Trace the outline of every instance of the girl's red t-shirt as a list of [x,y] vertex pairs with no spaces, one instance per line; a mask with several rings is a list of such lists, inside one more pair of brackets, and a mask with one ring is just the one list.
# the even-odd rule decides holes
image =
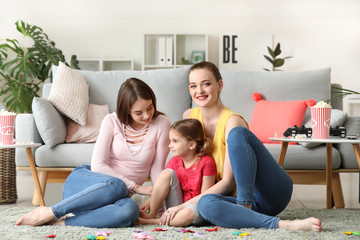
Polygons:
[[195,163],[190,167],[186,169],[184,166],[183,161],[181,157],[174,157],[170,159],[165,168],[173,169],[176,173],[180,181],[183,192],[184,203],[185,202],[198,195],[201,193],[202,179],[203,176],[209,176],[217,174],[215,161],[212,157],[208,156],[203,156],[198,163]]

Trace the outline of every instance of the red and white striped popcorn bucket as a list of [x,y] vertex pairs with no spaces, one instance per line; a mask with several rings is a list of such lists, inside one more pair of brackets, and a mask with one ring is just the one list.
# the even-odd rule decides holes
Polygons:
[[12,113],[1,111],[0,114],[0,144],[7,145],[11,145],[13,144],[14,136],[14,129],[16,113]]
[[325,107],[311,107],[311,111],[312,129],[312,138],[315,139],[325,139],[329,138],[330,131],[331,113],[331,108]]

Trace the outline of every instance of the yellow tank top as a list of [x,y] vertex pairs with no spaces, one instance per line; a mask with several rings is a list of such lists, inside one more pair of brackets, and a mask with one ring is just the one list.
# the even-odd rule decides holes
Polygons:
[[[219,181],[222,179],[223,175],[223,169],[226,150],[225,129],[229,118],[234,115],[240,116],[246,123],[248,125],[242,115],[237,113],[227,108],[225,106],[220,117],[218,121],[213,141],[214,150],[212,155],[215,161],[217,169],[217,173],[216,180]],[[205,129],[204,125],[201,109],[197,107],[198,108],[192,108],[190,114],[190,118],[194,118],[199,120],[202,124]]]

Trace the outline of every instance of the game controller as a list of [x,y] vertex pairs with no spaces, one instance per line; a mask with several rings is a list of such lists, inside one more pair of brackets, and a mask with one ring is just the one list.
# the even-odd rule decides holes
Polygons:
[[345,127],[341,127],[337,126],[336,128],[331,128],[330,126],[330,135],[335,136],[340,136],[341,138],[345,138],[346,136],[346,129]]
[[[297,127],[297,125],[294,125],[294,127],[290,127],[282,134],[286,137],[290,136],[294,137],[298,134],[305,134],[309,139],[312,135],[312,128],[307,128],[303,126],[301,127]],[[336,128],[330,128],[330,135],[335,136],[340,136],[341,138],[345,138],[346,136],[346,128],[337,126]]]
[[309,139],[312,135],[312,128],[305,128],[304,126],[298,127],[296,126],[298,125],[294,125],[294,127],[290,127],[282,134],[286,137],[290,136],[294,137],[298,134],[305,134]]

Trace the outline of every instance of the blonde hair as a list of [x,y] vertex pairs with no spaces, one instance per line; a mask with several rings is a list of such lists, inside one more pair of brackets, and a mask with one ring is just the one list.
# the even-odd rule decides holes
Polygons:
[[208,138],[205,137],[205,135],[203,127],[200,121],[196,119],[186,119],[175,122],[170,129],[173,129],[189,141],[195,141],[197,146],[196,147],[196,153],[198,158],[201,159],[199,158],[206,155],[211,157],[213,149],[212,141]]

